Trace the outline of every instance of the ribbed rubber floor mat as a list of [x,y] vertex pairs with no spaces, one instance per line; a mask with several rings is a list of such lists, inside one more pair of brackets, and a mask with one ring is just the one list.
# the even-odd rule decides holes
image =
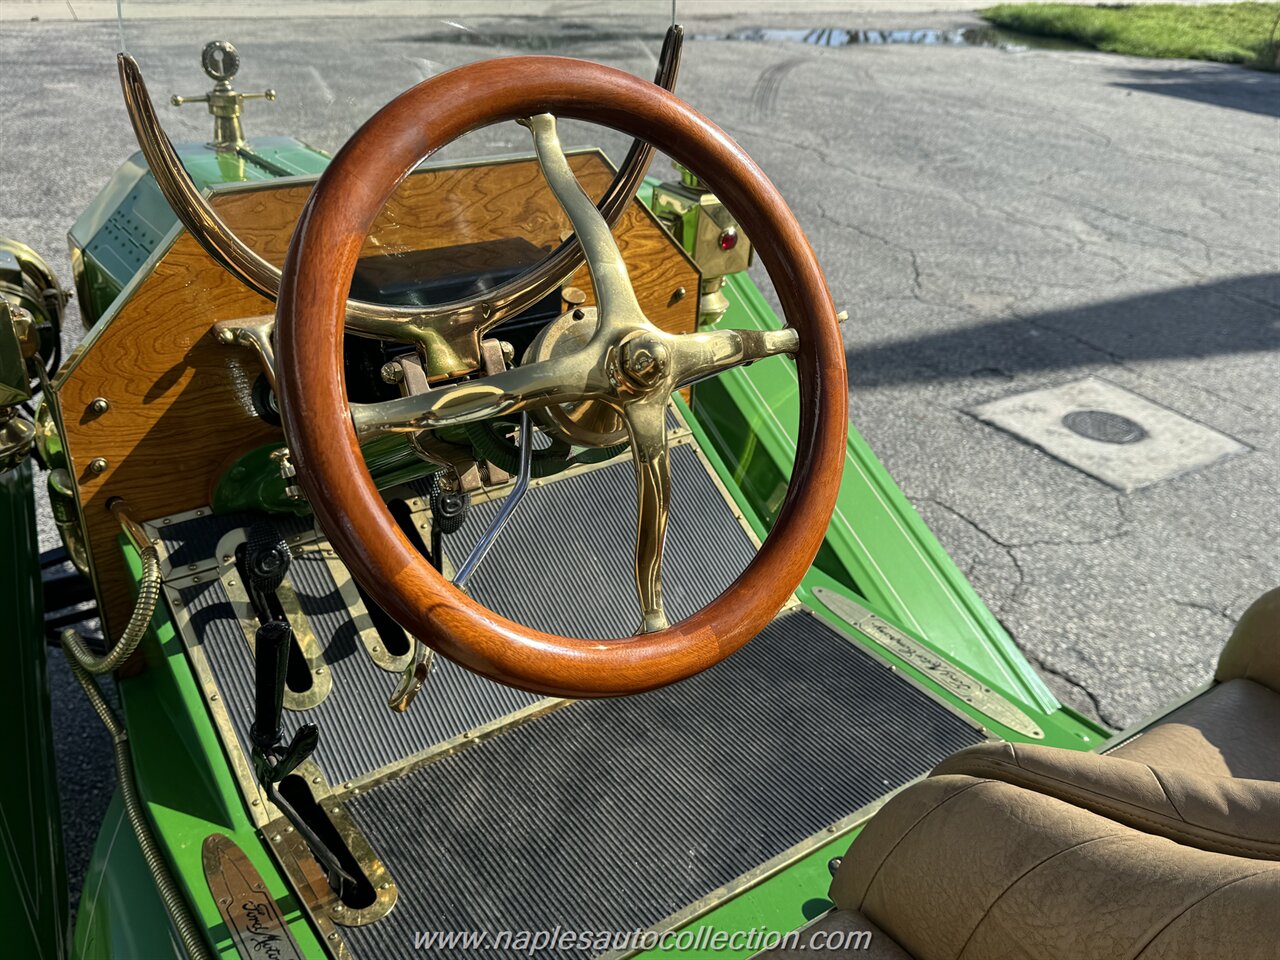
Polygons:
[[[373,771],[539,701],[539,697],[489,681],[440,657],[422,693],[406,713],[394,713],[385,704],[397,678],[372,663],[358,641],[345,608],[340,613],[310,611],[308,616],[324,648],[325,663],[334,683],[329,695],[312,709],[284,712],[286,739],[302,722],[316,722],[322,734],[314,758],[331,782],[337,784]],[[201,648],[209,662],[237,740],[246,758],[249,754],[248,731],[253,719],[253,662],[247,640],[220,581],[184,586],[179,597],[190,618],[194,645]],[[311,577],[327,579],[329,593],[320,596],[337,596],[336,589],[322,564],[296,560],[291,571],[301,599]]]
[[[706,673],[664,690],[626,699],[575,703],[347,800],[347,807],[398,884],[400,897],[392,914],[370,925],[341,931],[359,959],[452,955],[412,948],[417,934],[433,931],[626,931],[646,929],[931,768],[946,755],[982,739],[972,726],[880,664],[806,611],[782,615],[741,651]],[[467,950],[467,957],[526,958],[527,950],[492,947]],[[537,956],[587,957],[592,951],[547,949]]]
[[[633,572],[635,489],[632,462],[625,460],[532,489],[472,580],[472,596],[519,622],[558,633],[588,637],[629,636],[640,621]],[[397,677],[375,665],[363,650],[349,609],[324,561],[316,553],[300,553],[294,559],[289,576],[332,676],[332,692],[311,710],[285,712],[286,734],[305,721],[317,722],[322,737],[314,758],[335,785],[368,773],[539,701],[540,697],[488,681],[441,658],[422,692],[405,714],[393,713],[385,704]],[[748,564],[756,549],[691,447],[672,450],[672,504],[665,558],[664,597],[672,620],[689,615],[718,595]],[[220,582],[214,580],[183,587],[178,596],[192,627],[185,637],[187,644],[203,648],[242,750],[252,721],[253,663],[248,644]],[[253,520],[246,515],[204,516],[162,527],[165,545],[174,565],[210,565],[221,537]],[[478,503],[464,528],[446,540],[450,556],[460,564],[499,508],[501,502]],[[275,517],[277,531],[289,535],[311,530],[310,521]]]
[[[532,488],[471,581],[470,593],[494,610],[524,624],[558,634],[590,638],[630,636],[638,628],[640,616],[633,571],[635,543],[636,491],[632,461],[626,459],[563,481]],[[692,614],[718,596],[745,568],[757,551],[691,446],[671,449],[671,502],[663,568],[663,598],[672,622]],[[476,505],[465,527],[447,539],[447,551],[456,563],[462,563],[501,505],[493,501]]]

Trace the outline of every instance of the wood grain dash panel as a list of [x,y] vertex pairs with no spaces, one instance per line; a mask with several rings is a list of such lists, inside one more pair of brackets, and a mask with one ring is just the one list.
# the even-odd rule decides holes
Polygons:
[[[147,520],[208,505],[221,470],[233,457],[282,435],[254,415],[250,389],[261,372],[255,356],[244,348],[223,346],[211,334],[214,322],[273,313],[274,304],[249,291],[219,268],[185,231],[93,338],[58,388],[72,470],[79,486],[87,538],[95,568],[105,632],[114,638],[124,629],[133,601],[116,545],[119,528],[105,506],[116,495],[127,499],[137,519]],[[437,248],[519,235],[550,251],[570,227],[532,159],[415,172],[398,190],[366,242],[365,255]],[[676,333],[692,330],[696,322],[698,275],[692,263],[638,201],[632,201],[615,233],[643,308],[657,325]],[[283,263],[294,225],[312,186],[291,181],[280,185],[248,185],[214,192],[210,202],[229,226],[256,251],[277,265]],[[600,153],[573,154],[569,160],[588,194],[598,199],[613,177],[613,170]],[[594,294],[584,267],[573,281],[594,303]],[[108,398],[110,410],[95,416],[88,409],[96,397]],[[88,464],[99,456],[108,462],[103,474],[89,473]],[[685,287],[686,297],[672,300],[678,287]]]
[[[362,256],[428,249],[520,236],[540,247],[551,251],[570,226],[532,158],[454,168],[417,170],[398,187],[366,239]],[[311,191],[311,183],[220,192],[217,210],[229,227],[261,256],[278,266],[283,264],[297,215]],[[569,155],[571,166],[587,194],[598,201],[615,173],[598,151]]]

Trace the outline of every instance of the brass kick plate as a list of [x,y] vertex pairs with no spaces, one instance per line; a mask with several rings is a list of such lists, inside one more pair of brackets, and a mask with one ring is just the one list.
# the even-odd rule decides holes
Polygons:
[[262,877],[238,845],[226,835],[214,833],[205,838],[202,850],[202,863],[207,883],[233,941],[242,957],[269,957],[275,960],[303,960],[302,953],[289,931],[280,909],[266,888]]

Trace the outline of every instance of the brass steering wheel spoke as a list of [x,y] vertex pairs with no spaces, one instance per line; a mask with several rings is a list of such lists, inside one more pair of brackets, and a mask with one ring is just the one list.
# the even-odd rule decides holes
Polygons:
[[595,290],[599,316],[596,337],[616,335],[619,331],[651,326],[638,304],[625,263],[614,239],[609,225],[583,190],[569,164],[559,140],[555,117],[550,114],[539,114],[519,122],[530,129],[540,167],[554,195],[570,221],[582,248]]
[[629,429],[637,488],[637,516],[634,572],[642,619],[638,633],[652,633],[666,628],[669,624],[664,608],[662,593],[662,565],[670,496],[670,470],[666,428],[666,404],[664,398],[656,395],[624,406],[623,414]]
[[677,387],[683,387],[720,374],[739,366],[750,364],[767,357],[798,352],[800,343],[799,332],[790,326],[777,330],[713,330],[681,335],[672,338],[672,374]]
[[528,364],[478,379],[466,381],[387,401],[349,404],[351,417],[357,436],[362,439],[395,432],[415,432],[459,425],[549,405],[602,396],[609,385],[597,372],[598,364],[582,363],[578,357],[564,357]]

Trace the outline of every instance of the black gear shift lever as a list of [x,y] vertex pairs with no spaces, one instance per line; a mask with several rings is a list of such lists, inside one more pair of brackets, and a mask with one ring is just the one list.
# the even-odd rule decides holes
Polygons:
[[236,559],[260,624],[255,633],[255,668],[254,717],[250,732],[252,762],[258,782],[270,800],[294,826],[325,869],[330,886],[341,895],[344,885],[356,885],[356,880],[279,791],[276,786],[314,752],[319,742],[318,727],[313,723],[302,723],[283,750],[283,708],[288,661],[294,646],[292,628],[280,608],[277,594],[291,563],[289,545],[268,524],[257,524],[248,531],[247,538]]

